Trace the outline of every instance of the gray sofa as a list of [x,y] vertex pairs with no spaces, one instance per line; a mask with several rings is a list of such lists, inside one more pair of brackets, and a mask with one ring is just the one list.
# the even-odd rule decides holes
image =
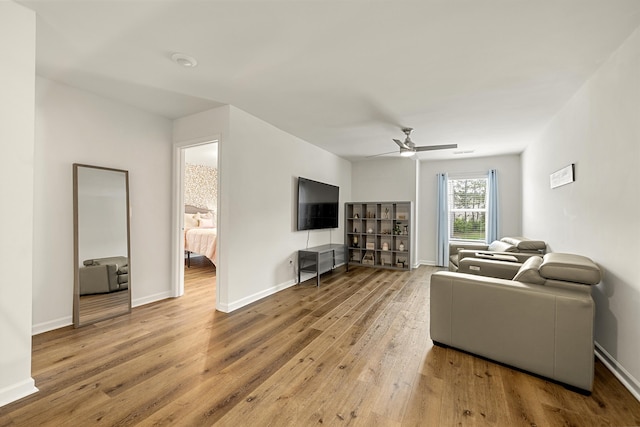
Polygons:
[[121,256],[85,260],[82,267],[79,270],[79,279],[80,295],[86,295],[115,292],[128,289],[129,275],[129,271],[128,258]]
[[449,245],[449,271],[456,272],[459,270],[461,261],[466,258],[476,258],[478,253],[515,256],[520,263],[524,262],[527,258],[533,255],[543,255],[546,251],[546,243],[543,241],[535,240],[520,236],[504,237],[499,240],[488,244],[472,242],[451,242]]
[[571,254],[552,253],[539,257],[531,257],[523,263],[514,279],[510,280],[443,271],[432,275],[430,294],[430,324],[431,338],[436,344],[448,346],[462,350],[536,374],[543,376],[588,392],[592,389],[594,365],[593,328],[595,309],[590,286],[599,283],[601,276],[600,268],[588,258]]

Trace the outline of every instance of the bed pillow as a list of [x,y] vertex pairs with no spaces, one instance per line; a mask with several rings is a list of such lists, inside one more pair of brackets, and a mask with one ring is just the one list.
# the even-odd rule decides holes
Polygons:
[[198,222],[200,228],[212,228],[214,227],[213,220],[214,219],[200,219]]
[[194,214],[185,214],[184,223],[184,227],[187,228],[193,228],[198,227],[198,221],[195,216]]

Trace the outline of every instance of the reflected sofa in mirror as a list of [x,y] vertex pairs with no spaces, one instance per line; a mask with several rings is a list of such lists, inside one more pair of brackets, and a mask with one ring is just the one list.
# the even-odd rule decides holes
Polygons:
[[74,306],[73,314],[74,326],[78,327],[131,312],[130,229],[128,174],[126,170],[78,164],[73,164],[74,238]]

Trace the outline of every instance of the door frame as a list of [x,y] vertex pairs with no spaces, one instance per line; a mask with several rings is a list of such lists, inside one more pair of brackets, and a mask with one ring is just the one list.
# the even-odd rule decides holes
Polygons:
[[[218,171],[220,163],[220,137],[217,135],[210,137],[203,137],[185,141],[174,142],[173,147],[173,174],[172,185],[173,189],[172,202],[172,233],[171,237],[172,251],[172,258],[171,297],[181,297],[184,293],[184,186],[185,164],[185,150],[189,148],[208,144],[217,143],[218,159]],[[216,223],[217,230],[219,229],[220,219],[220,179],[218,173],[218,189]],[[220,286],[216,282],[216,308],[218,308],[220,292]],[[219,239],[217,239],[217,244],[216,253],[219,254]]]

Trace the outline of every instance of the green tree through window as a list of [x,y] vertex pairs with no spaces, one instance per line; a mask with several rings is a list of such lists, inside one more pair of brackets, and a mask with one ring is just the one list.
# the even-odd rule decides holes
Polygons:
[[487,178],[448,179],[449,227],[449,239],[454,240],[486,240],[486,217],[487,213],[486,204]]

